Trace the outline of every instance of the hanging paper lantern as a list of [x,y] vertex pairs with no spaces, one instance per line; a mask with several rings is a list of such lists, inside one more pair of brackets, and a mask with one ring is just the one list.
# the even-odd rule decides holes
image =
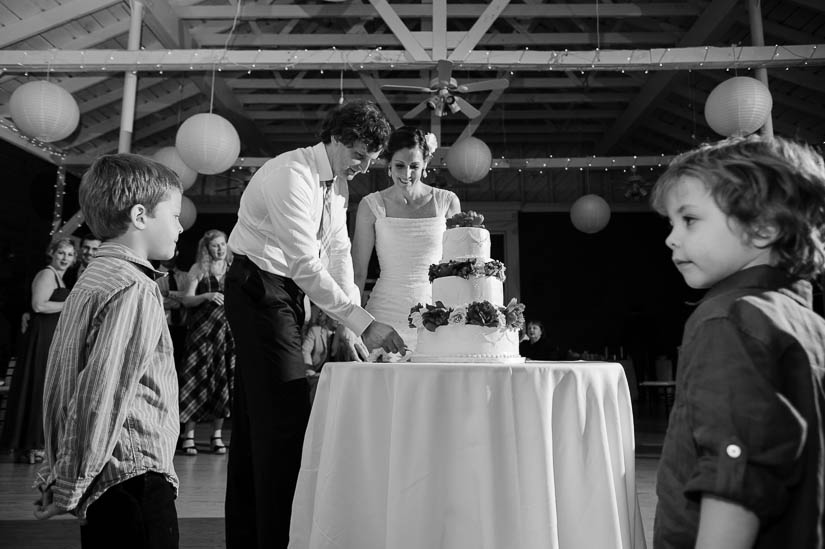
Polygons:
[[610,219],[611,213],[609,205],[602,197],[593,194],[589,194],[581,197],[573,203],[570,213],[571,220],[574,226],[579,230],[585,233],[592,234],[600,231],[607,225]]
[[184,230],[189,229],[195,222],[197,215],[197,211],[195,206],[191,199],[184,195],[181,200],[181,210],[179,218],[179,221]]
[[73,96],[63,88],[55,84],[45,81],[32,81],[19,86],[12,94],[9,104],[11,116],[16,126],[25,134],[44,142],[54,142],[68,137],[77,127],[80,114],[78,105]]
[[772,107],[772,97],[767,87],[759,80],[749,77],[733,77],[717,85],[711,92],[707,99],[705,106],[705,118],[712,129],[717,133],[724,136],[747,135],[753,133],[763,126],[770,115]]
[[232,166],[238,157],[240,150],[240,138],[234,126],[226,119],[218,115],[210,113],[200,113],[190,117],[181,125],[177,132],[175,145],[181,158],[185,164],[200,173],[207,174],[215,174],[223,172]]
[[181,158],[176,148],[172,146],[168,146],[160,149],[152,155],[153,159],[174,171],[178,176],[185,191],[193,185],[198,175],[197,171],[189,167]]
[[478,181],[484,178],[490,170],[492,159],[491,151],[487,145],[479,139],[474,137],[467,137],[452,145],[446,154],[446,162],[448,170],[454,178],[465,183],[470,183]]

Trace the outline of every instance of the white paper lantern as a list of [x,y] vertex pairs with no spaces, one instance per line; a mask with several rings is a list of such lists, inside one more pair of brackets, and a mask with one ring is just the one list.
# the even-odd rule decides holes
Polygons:
[[714,131],[722,136],[747,135],[753,133],[763,126],[770,115],[772,107],[772,97],[767,87],[759,80],[749,77],[733,77],[717,85],[711,92],[707,99],[705,106],[705,119]]
[[58,141],[67,137],[76,129],[80,116],[78,104],[70,93],[58,85],[45,81],[32,81],[19,86],[12,94],[9,104],[10,112],[15,125],[25,134],[44,142],[51,142]]
[[174,171],[178,176],[183,187],[184,191],[190,188],[196,180],[198,174],[197,171],[189,167],[181,158],[175,146],[168,146],[160,149],[152,155],[153,159]]
[[448,170],[453,177],[462,182],[471,183],[483,179],[490,171],[492,156],[489,147],[480,139],[473,137],[466,137],[451,146],[446,155],[446,162]]
[[197,217],[197,211],[195,206],[191,199],[186,196],[182,196],[181,205],[181,210],[179,218],[179,221],[184,230],[191,228]]
[[215,174],[223,172],[232,166],[238,157],[240,150],[240,138],[234,126],[226,119],[218,115],[210,113],[200,113],[190,117],[181,125],[177,132],[175,145],[181,158],[185,164],[202,174]]
[[611,213],[609,205],[602,197],[593,194],[589,194],[581,197],[573,203],[570,213],[571,220],[574,226],[579,230],[585,233],[592,234],[600,231],[607,225],[610,219]]

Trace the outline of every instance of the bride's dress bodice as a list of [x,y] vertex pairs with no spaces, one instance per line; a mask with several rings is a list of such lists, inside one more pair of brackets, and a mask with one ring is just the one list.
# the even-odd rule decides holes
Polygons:
[[375,216],[375,246],[380,268],[380,275],[371,293],[366,308],[377,320],[392,325],[403,339],[410,350],[414,349],[417,339],[417,330],[408,326],[409,309],[419,303],[432,303],[432,294],[428,274],[430,265],[440,261],[442,254],[442,239],[446,226],[445,214],[454,193],[440,189],[433,189],[437,217],[411,219],[386,217],[383,200],[378,192],[364,197]]

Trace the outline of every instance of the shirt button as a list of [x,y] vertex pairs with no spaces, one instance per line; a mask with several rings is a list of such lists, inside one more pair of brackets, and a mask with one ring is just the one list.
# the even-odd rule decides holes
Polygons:
[[735,444],[729,444],[726,448],[726,452],[729,457],[734,459],[740,457],[742,452],[741,448]]

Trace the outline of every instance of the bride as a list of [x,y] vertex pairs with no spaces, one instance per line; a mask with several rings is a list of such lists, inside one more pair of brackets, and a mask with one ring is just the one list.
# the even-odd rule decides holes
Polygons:
[[419,303],[431,303],[431,286],[428,274],[430,264],[439,263],[442,253],[442,236],[446,226],[446,219],[460,211],[460,201],[454,192],[429,186],[421,180],[426,177],[426,168],[437,146],[434,135],[409,126],[405,126],[394,130],[382,155],[385,160],[392,186],[365,196],[359,205],[352,247],[355,282],[363,295],[369,262],[374,248],[378,257],[380,274],[365,307],[378,321],[390,324],[404,340],[408,350],[414,350],[417,339],[417,330],[408,326],[409,309]]

